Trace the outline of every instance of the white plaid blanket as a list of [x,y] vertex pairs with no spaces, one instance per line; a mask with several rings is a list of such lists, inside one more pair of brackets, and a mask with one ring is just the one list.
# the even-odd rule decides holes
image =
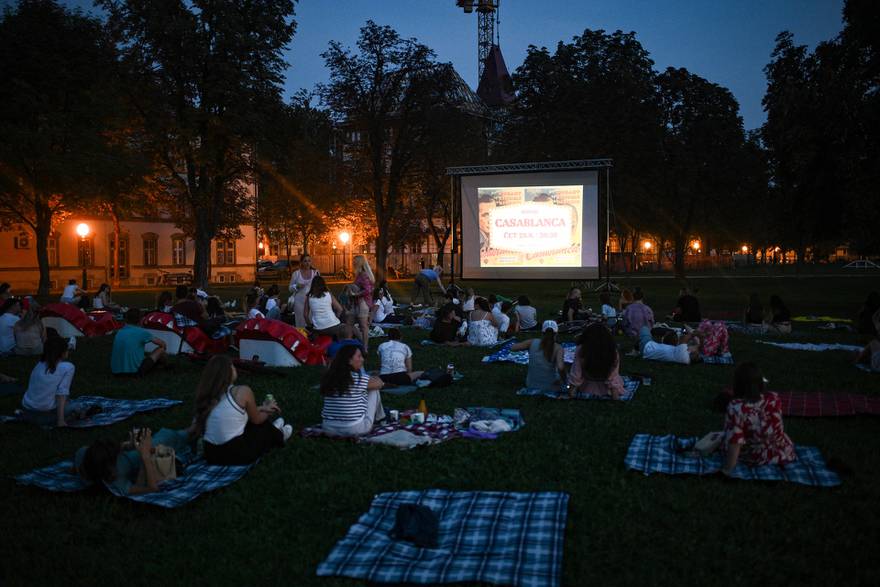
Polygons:
[[[317,569],[317,576],[343,576],[379,583],[433,584],[444,583],[482,583],[528,587],[552,587],[560,584],[561,578],[564,533],[569,495],[556,492],[519,493],[503,492],[454,492],[437,489],[377,494],[369,509],[337,544]],[[398,507],[407,503],[416,503],[432,509],[440,518],[437,548],[420,548],[411,543],[392,539],[388,532],[393,528]]]
[[[567,393],[560,391],[554,391],[531,389],[524,387],[517,391],[517,395],[528,396],[544,396],[553,399],[570,399]],[[632,399],[640,384],[640,380],[633,377],[623,376],[624,386],[624,392],[621,396],[619,401],[628,401]],[[589,400],[593,399],[606,400],[611,400],[611,395],[598,395],[581,392],[577,392],[573,399],[582,400]]]
[[[637,434],[633,439],[624,462],[627,468],[643,472],[646,475],[657,473],[676,475],[684,474],[707,475],[719,472],[723,465],[723,455],[719,453],[704,458],[692,450],[698,438],[694,437],[676,437],[675,435],[655,436],[647,434]],[[741,463],[736,466],[732,473],[732,477],[745,480],[784,481],[806,485],[827,487],[839,485],[841,481],[838,475],[827,467],[818,449],[814,447],[796,446],[797,460],[785,465],[773,465],[749,466]]]
[[[98,396],[80,396],[73,399],[83,410],[96,405],[101,407],[102,411],[87,419],[73,421],[68,426],[72,428],[84,428],[110,425],[128,418],[137,413],[168,408],[182,403],[182,401],[163,398],[155,398],[144,400],[114,399]],[[0,423],[5,422],[23,421],[17,414],[12,416],[0,416]]]
[[[513,351],[509,350],[516,341],[514,340],[509,340],[497,351],[482,358],[482,362],[486,363],[501,362],[508,362],[523,365],[528,365],[529,361],[529,355],[528,350]],[[562,344],[564,353],[564,363],[573,363],[576,347],[576,343],[566,342]]]
[[[122,494],[113,485],[107,485],[108,490],[115,495],[140,502],[167,508],[175,508],[191,501],[203,493],[224,487],[235,482],[248,472],[252,465],[236,466],[216,466],[207,464],[204,460],[199,459],[187,464],[181,477],[161,483],[157,492],[144,494],[132,495]],[[73,462],[69,459],[56,464],[16,476],[15,480],[20,484],[34,486],[51,491],[62,492],[72,492],[84,490],[89,486],[80,476],[73,472]]]

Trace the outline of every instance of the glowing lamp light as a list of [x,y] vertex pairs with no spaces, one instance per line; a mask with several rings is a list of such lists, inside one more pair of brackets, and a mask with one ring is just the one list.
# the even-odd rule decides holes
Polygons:
[[741,248],[742,253],[744,254],[748,253],[748,247],[747,245],[743,245]]
[[695,250],[699,251],[701,247],[701,245],[699,240],[693,240],[691,244],[691,248]]
[[649,251],[652,247],[652,243],[648,241],[645,241],[642,246],[647,251]]
[[259,242],[258,244],[258,248],[261,250],[265,249],[264,248],[264,244],[263,242]]
[[84,223],[79,223],[76,228],[76,233],[83,239],[87,237],[90,232],[90,228],[88,224]]
[[781,250],[782,249],[778,246],[774,248],[775,252],[780,252]]
[[337,248],[337,246],[335,242],[332,245],[332,249],[335,251]]
[[344,245],[348,243],[351,237],[350,233],[347,232],[347,231],[343,231],[339,233],[339,239],[343,244]]

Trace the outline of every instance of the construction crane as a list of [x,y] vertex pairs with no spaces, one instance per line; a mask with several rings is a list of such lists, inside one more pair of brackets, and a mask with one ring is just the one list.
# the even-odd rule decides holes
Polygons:
[[497,44],[496,29],[500,0],[456,0],[456,5],[461,8],[467,15],[476,10],[478,17],[478,79],[482,79],[485,61],[493,45]]

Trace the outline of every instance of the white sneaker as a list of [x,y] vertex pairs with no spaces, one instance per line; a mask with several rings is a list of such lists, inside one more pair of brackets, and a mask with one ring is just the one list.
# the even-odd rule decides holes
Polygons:
[[284,419],[280,417],[273,421],[273,426],[275,426],[278,430],[282,430],[285,424]]
[[285,424],[281,429],[283,436],[284,441],[287,442],[291,437],[293,433],[293,429],[292,425],[288,424]]

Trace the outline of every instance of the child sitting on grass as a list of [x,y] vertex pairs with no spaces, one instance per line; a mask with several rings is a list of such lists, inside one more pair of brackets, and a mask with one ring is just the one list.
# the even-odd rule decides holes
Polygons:
[[749,361],[738,366],[734,374],[733,398],[727,405],[723,431],[724,435],[720,449],[725,453],[725,460],[722,472],[729,475],[740,461],[749,465],[777,465],[791,462],[796,459],[794,445],[789,437],[784,433],[780,398],[776,393],[765,391],[765,380],[758,367]]

